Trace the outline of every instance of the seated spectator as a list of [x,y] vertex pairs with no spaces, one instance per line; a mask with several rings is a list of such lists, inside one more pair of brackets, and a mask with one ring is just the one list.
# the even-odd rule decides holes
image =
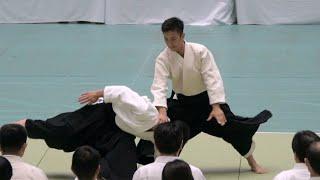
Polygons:
[[319,141],[312,143],[309,148],[308,148],[306,157],[305,161],[308,168],[310,172],[311,177],[310,180],[320,180],[320,141]]
[[12,167],[9,161],[5,158],[1,156],[0,157],[0,179],[3,180],[10,180],[12,176]]
[[73,155],[72,162],[72,166],[71,168],[74,173],[77,177],[76,180],[97,180],[100,172],[100,166],[99,164],[101,157],[98,151],[94,149],[89,146],[83,146],[76,149],[76,150]]
[[180,179],[187,180],[194,180],[194,178],[193,178],[190,166],[184,161],[182,160],[177,159],[173,161],[167,163],[164,168],[162,174],[162,180],[182,180]]
[[47,176],[45,174],[42,170],[23,161],[22,158],[23,155],[27,146],[26,139],[27,141],[27,133],[24,127],[20,125],[16,124],[8,124],[1,127],[0,132],[0,148],[3,155],[6,159],[8,159],[11,164],[13,171],[12,180],[47,180]]
[[[156,180],[162,180],[162,172],[165,165],[169,162],[174,160],[179,159],[179,155],[181,151],[184,144],[184,139],[187,139],[185,129],[186,126],[180,121],[175,121],[173,122],[168,122],[161,124],[157,125],[154,130],[154,138],[156,149],[159,153],[159,155],[156,159],[155,162],[141,167],[136,171],[133,177],[133,180],[145,180],[149,179]],[[191,171],[193,176],[195,180],[204,180],[205,178],[199,168],[190,165]]]
[[310,174],[304,161],[304,160],[306,156],[306,152],[310,144],[316,141],[319,141],[320,139],[318,135],[311,131],[305,130],[307,131],[301,131],[296,133],[293,138],[292,144],[292,148],[294,155],[295,164],[293,168],[292,169],[280,172],[277,176],[275,176],[274,180],[307,180],[310,178]]

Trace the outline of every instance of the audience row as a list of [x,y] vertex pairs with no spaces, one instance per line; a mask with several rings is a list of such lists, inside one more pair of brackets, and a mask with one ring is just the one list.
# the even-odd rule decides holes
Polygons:
[[[180,179],[189,180],[204,180],[205,178],[200,169],[187,163],[179,158],[180,153],[188,138],[189,134],[188,127],[181,122],[177,121],[159,124],[154,130],[155,147],[158,155],[154,162],[141,167],[134,173],[133,180],[144,180],[148,179],[157,180],[176,180]],[[16,124],[8,124],[1,127],[0,132],[0,149],[2,153],[0,157],[0,180],[9,180],[28,179],[46,180],[48,179],[45,173],[39,168],[24,162],[22,159],[27,145],[27,132],[23,126]],[[295,164],[293,168],[289,170],[283,171],[274,177],[274,180],[320,180],[320,138],[316,133],[307,130],[298,132],[294,136],[292,142],[292,149],[294,156]],[[73,153],[71,170],[76,176],[76,180],[92,180],[105,179],[99,175],[100,169],[101,157],[98,151],[89,146],[81,146]]]

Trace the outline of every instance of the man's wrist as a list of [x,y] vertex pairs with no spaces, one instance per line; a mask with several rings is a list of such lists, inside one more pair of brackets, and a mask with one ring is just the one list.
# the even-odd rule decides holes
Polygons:
[[218,103],[213,104],[211,105],[212,107],[212,109],[220,108],[220,104]]
[[102,90],[98,90],[95,92],[95,96],[98,98],[103,97],[104,93],[104,91]]
[[166,108],[161,106],[157,106],[157,108],[159,112],[159,113],[163,114],[161,113],[166,113],[167,109]]

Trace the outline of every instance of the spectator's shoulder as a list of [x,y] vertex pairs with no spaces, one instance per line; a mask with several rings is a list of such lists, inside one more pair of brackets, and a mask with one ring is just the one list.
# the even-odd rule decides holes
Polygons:
[[291,169],[287,170],[282,171],[275,176],[274,179],[275,180],[280,180],[289,178],[293,173],[293,170]]
[[203,174],[201,170],[199,168],[189,164],[190,167],[193,174],[195,175],[199,175],[203,176]]
[[146,165],[145,165],[138,168],[135,172],[133,178],[133,180],[140,180],[147,179],[145,178],[149,176],[148,175],[147,171],[151,168],[152,164],[153,163]]
[[39,180],[46,180],[48,179],[44,171],[41,169],[37,167],[27,163],[25,163],[29,168],[32,174],[33,175]]

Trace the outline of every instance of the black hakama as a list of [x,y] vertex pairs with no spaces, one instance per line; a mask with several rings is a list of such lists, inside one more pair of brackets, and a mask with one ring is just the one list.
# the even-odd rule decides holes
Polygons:
[[131,180],[133,175],[136,170],[136,146],[134,141],[135,137],[121,130],[115,123],[115,114],[110,103],[109,104],[101,103],[103,104],[89,105],[85,106],[73,112],[62,113],[52,118],[50,118],[44,121],[40,120],[34,120],[28,119],[26,122],[26,128],[28,133],[28,137],[36,139],[44,139],[47,145],[52,148],[59,149],[68,152],[74,151],[77,148],[84,145],[88,145],[98,150],[102,157],[101,164],[101,172],[102,176],[108,179],[121,180]]
[[[167,99],[167,105],[168,107],[167,114],[171,121],[181,120],[189,126],[190,132],[189,140],[201,132],[207,133],[207,134],[218,137],[229,143],[243,156],[249,154],[252,144],[252,138],[261,124],[267,121],[272,115],[270,111],[264,110],[254,117],[251,118],[234,115],[230,109],[229,105],[225,103],[220,105],[221,110],[224,112],[227,122],[223,127],[214,119],[207,121],[207,119],[212,110],[212,107],[209,102],[209,98],[206,91],[194,96],[185,96],[177,93],[177,99],[173,99],[174,91],[171,97]],[[150,141],[140,140],[138,147],[138,159],[144,164],[152,162],[155,159],[150,157],[154,153],[153,148],[154,145]]]
[[223,127],[214,119],[207,121],[207,119],[212,110],[212,107],[209,102],[209,98],[207,92],[204,92],[194,96],[185,96],[177,93],[177,99],[172,98],[168,99],[168,116],[172,121],[177,120],[182,120],[190,126],[190,139],[202,132],[206,133],[210,135],[222,138],[227,142],[231,144],[242,156],[247,154],[251,148],[252,142],[252,138],[255,133],[258,129],[261,123],[266,122],[272,115],[270,111],[264,110],[254,117],[248,118],[243,117],[235,115],[231,111],[229,106],[225,103],[220,105],[221,110],[224,112],[227,122]]

